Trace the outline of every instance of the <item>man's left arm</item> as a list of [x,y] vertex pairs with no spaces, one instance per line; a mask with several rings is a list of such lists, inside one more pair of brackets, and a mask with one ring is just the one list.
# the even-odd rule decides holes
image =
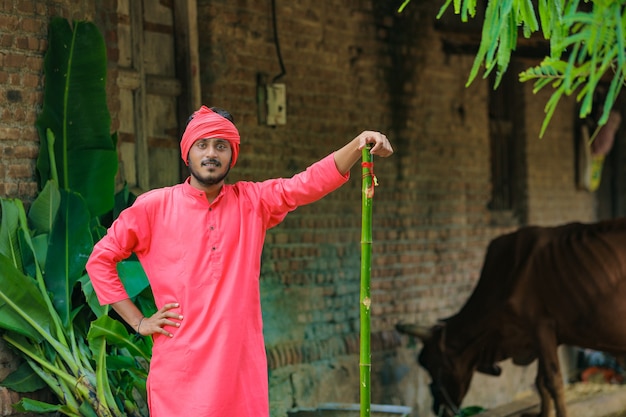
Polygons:
[[335,151],[334,158],[336,166],[339,172],[344,176],[352,168],[354,164],[362,158],[362,151],[365,146],[372,143],[371,154],[382,157],[387,157],[393,154],[393,148],[385,135],[379,132],[371,131],[364,131],[339,150]]

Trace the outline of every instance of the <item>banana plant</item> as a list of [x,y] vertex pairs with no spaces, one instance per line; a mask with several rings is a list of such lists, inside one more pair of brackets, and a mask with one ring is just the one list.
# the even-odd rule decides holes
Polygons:
[[[21,200],[0,198],[0,335],[23,359],[23,364],[0,384],[18,392],[31,392],[47,386],[58,399],[58,403],[52,404],[25,398],[14,406],[17,411],[41,413],[55,412],[70,416],[108,417],[127,416],[147,416],[145,381],[152,347],[151,339],[130,334],[126,326],[111,316],[108,307],[99,305],[84,267],[94,244],[106,231],[103,219],[112,217],[132,201],[127,189],[115,194],[115,176],[117,172],[116,136],[109,133],[110,117],[105,103],[106,53],[103,39],[95,26],[88,22],[74,22],[73,27],[64,19],[56,18],[50,21],[48,47],[44,64],[46,80],[43,110],[36,123],[40,136],[41,148],[37,164],[40,192],[27,211]],[[154,305],[145,274],[135,258],[120,264],[119,273],[129,292],[147,316]]]

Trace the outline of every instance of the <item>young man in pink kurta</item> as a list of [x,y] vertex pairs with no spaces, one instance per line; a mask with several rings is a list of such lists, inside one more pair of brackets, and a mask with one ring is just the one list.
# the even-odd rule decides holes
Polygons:
[[[152,335],[154,344],[148,380],[150,417],[265,417],[269,416],[267,367],[263,336],[259,288],[260,260],[266,231],[281,222],[288,212],[319,199],[344,184],[349,179],[349,170],[360,158],[363,147],[372,143],[372,154],[387,157],[394,151],[385,136],[377,132],[365,131],[343,147],[291,178],[224,184],[225,177],[236,162],[239,151],[239,134],[228,113],[202,107],[192,116],[181,141],[181,153],[192,174],[183,184],[143,193],[130,208],[124,210],[105,235],[96,245],[87,264],[87,269],[100,303],[109,304],[142,335]],[[137,255],[148,277],[158,310],[153,316],[145,318],[129,298],[116,272],[116,264],[133,253]]]

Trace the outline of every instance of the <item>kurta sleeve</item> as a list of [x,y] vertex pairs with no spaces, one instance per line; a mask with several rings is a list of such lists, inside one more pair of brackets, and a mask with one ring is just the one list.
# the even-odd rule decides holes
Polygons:
[[86,265],[86,269],[98,299],[101,305],[114,303],[129,298],[117,272],[117,264],[124,259],[128,258],[133,252],[137,253],[145,249],[149,243],[148,233],[149,225],[145,211],[138,199],[133,206],[124,210],[107,231],[106,235],[95,245]]
[[334,154],[331,154],[310,166],[304,171],[288,178],[270,180],[260,183],[260,202],[270,217],[267,222],[268,227],[273,227],[282,221],[288,212],[295,210],[297,207],[317,201],[347,182],[350,176],[349,172],[343,175],[338,171],[334,159]]

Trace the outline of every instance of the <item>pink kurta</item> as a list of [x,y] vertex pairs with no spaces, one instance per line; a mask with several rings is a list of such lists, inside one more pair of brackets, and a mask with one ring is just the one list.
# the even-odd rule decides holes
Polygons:
[[259,287],[260,261],[266,230],[280,223],[288,212],[302,205],[318,200],[347,181],[349,175],[341,175],[336,168],[333,156],[328,156],[290,179],[275,179],[257,183],[243,182],[225,186],[210,205],[203,192],[192,187],[189,182],[145,193],[113,223],[107,234],[96,245],[86,267],[100,302],[108,304],[129,298],[116,273],[116,263],[136,252],[149,279],[158,309],[167,303],[180,302],[179,312],[184,316],[180,328],[167,328],[174,336],[155,335],[153,353],[148,380],[149,407],[152,417],[261,417],[269,415],[267,366],[262,327]]

